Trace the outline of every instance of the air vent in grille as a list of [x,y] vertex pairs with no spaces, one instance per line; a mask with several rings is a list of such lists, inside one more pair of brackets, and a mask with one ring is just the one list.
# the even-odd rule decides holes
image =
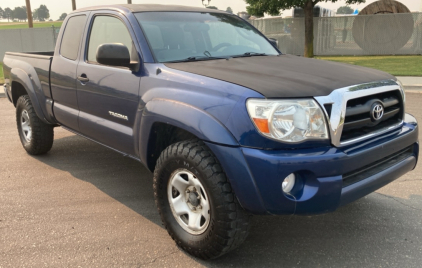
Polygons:
[[413,145],[392,155],[386,157],[382,159],[363,167],[357,170],[352,171],[343,175],[343,187],[346,187],[376,174],[400,162],[413,155],[414,155],[414,149]]
[[333,104],[324,104],[324,107],[327,113],[329,119],[330,117],[331,119],[332,105]]
[[[350,100],[347,103],[345,122],[343,128],[342,136],[340,141],[342,142],[366,135],[378,130],[390,127],[402,121],[403,111],[403,103],[400,91],[396,90],[397,91],[391,91]],[[374,115],[374,107],[380,105],[382,106],[382,112],[376,113]],[[377,115],[381,115],[381,118],[377,120]]]

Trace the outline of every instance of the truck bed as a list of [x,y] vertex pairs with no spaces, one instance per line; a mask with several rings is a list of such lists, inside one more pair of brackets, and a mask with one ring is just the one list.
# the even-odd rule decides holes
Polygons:
[[[8,63],[9,59],[14,61],[13,67],[18,67],[24,70],[29,74],[32,74],[33,82],[36,83],[40,83],[40,87],[42,90],[42,92],[37,92],[37,97],[43,99],[46,97],[51,98],[50,85],[49,76],[50,78],[50,66],[52,58],[53,58],[54,52],[23,52],[19,53],[13,52],[6,52],[4,60],[4,70],[5,78],[9,78],[9,73],[11,69]],[[35,80],[38,76],[39,82]]]
[[[23,53],[7,52],[6,51],[3,64],[4,74],[6,85],[10,83],[10,80],[14,81],[25,80],[22,84],[32,87],[32,90],[29,90],[29,95],[34,94],[32,97],[33,102],[38,103],[41,110],[36,110],[37,114],[41,119],[45,120],[47,114],[49,114],[46,104],[49,98],[51,100],[50,81],[50,68],[54,52],[39,52]],[[10,90],[10,86],[14,86],[10,84],[8,88]],[[9,93],[12,96],[10,91]]]

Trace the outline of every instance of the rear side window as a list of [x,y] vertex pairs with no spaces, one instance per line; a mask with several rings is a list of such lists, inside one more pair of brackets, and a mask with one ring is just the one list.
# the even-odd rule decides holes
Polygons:
[[75,16],[70,18],[67,23],[62,40],[60,51],[60,54],[64,57],[71,60],[76,60],[78,53],[79,47],[83,32],[86,20],[86,15]]

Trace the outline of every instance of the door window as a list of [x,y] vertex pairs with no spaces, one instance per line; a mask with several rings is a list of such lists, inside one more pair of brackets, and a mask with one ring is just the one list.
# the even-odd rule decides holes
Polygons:
[[88,49],[88,53],[87,58],[88,62],[97,62],[96,57],[96,53],[98,48],[101,44],[110,43],[119,43],[124,45],[127,47],[132,59],[133,49],[133,43],[129,32],[125,24],[119,19],[115,17],[107,16],[96,16],[94,21],[90,35]]

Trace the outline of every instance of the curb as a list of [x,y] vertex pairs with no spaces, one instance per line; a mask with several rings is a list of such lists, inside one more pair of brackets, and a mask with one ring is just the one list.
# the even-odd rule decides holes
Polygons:
[[422,89],[418,89],[420,90],[405,90],[406,93],[421,94],[422,94]]
[[405,90],[406,91],[410,91],[408,90],[415,91],[422,91],[422,84],[416,84],[412,85],[403,85],[403,86]]
[[5,98],[6,97],[5,93],[0,93],[0,98]]

